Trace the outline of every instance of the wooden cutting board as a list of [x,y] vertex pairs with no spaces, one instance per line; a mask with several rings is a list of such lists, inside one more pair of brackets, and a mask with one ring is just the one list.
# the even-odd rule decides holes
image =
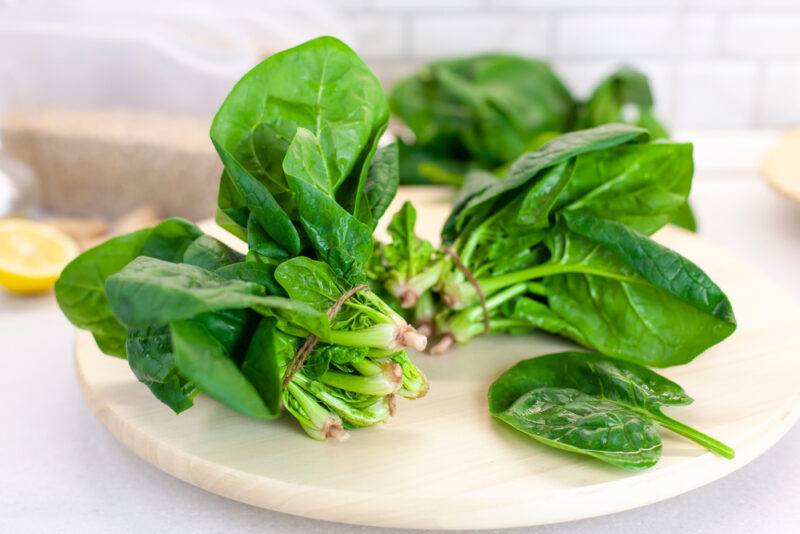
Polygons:
[[786,134],[775,146],[770,149],[765,158],[762,167],[762,172],[768,183],[779,192],[800,204],[800,130],[795,130]]
[[[137,382],[124,361],[101,355],[88,333],[79,333],[76,348],[76,371],[89,406],[112,434],[142,458],[175,477],[228,498],[273,510],[330,521],[379,526],[438,529],[500,528],[574,520],[630,509],[678,495],[731,473],[764,452],[790,428],[800,413],[800,316],[797,305],[767,278],[698,236],[673,228],[665,228],[656,238],[703,266],[730,296],[740,325],[735,334],[688,365],[664,370],[664,374],[680,383],[696,401],[693,405],[668,410],[670,414],[734,446],[737,458],[727,461],[665,431],[663,457],[656,467],[641,473],[628,473],[593,460],[544,447],[492,419],[486,410],[486,388],[500,373],[520,359],[572,347],[569,343],[548,335],[495,336],[478,339],[441,357],[412,354],[429,378],[432,388],[425,399],[398,402],[398,414],[383,426],[353,431],[350,439],[341,443],[320,443],[307,438],[290,417],[267,423],[242,417],[206,397],[197,398],[196,406],[178,417],[151,396],[148,390]],[[420,212],[418,224],[423,235],[433,238],[448,210],[448,194],[440,190],[402,190],[390,213],[406,198],[414,198]]]

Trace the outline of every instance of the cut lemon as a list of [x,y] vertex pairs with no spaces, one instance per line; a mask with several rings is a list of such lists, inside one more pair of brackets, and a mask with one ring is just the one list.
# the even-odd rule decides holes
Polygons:
[[32,293],[45,291],[52,288],[64,266],[78,254],[78,247],[70,237],[52,227],[42,223],[21,219],[0,219],[0,285],[11,291],[21,293]]

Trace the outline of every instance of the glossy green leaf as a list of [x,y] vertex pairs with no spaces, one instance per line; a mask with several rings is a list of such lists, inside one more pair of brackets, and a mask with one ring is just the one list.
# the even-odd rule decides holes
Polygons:
[[258,392],[268,411],[274,416],[278,417],[281,407],[281,391],[282,375],[281,370],[287,360],[293,356],[292,347],[288,347],[275,337],[280,335],[276,328],[277,321],[273,318],[263,318],[259,323],[250,341],[241,371]]
[[396,194],[399,182],[399,176],[398,149],[396,144],[390,144],[377,150],[370,166],[364,187],[364,192],[370,212],[371,224],[373,229],[385,212]]
[[498,378],[489,389],[489,409],[495,416],[506,411],[529,392],[553,387],[579,391],[594,398],[609,401],[638,413],[663,426],[727,458],[733,458],[733,450],[726,445],[690,427],[663,414],[662,407],[691,404],[692,400],[678,384],[642,366],[606,357],[596,353],[574,352],[563,352],[521,361]]
[[239,369],[223,345],[202,322],[192,319],[170,322],[170,330],[172,338],[176,363],[181,373],[198,385],[202,390],[231,409],[248,416],[263,419],[273,419],[277,414],[269,410],[256,389]]
[[500,200],[507,194],[524,187],[537,177],[541,171],[584,153],[608,148],[630,142],[646,141],[648,136],[645,130],[629,126],[611,124],[587,130],[565,134],[544,145],[539,151],[526,153],[516,160],[505,178],[481,190],[465,201],[450,214],[442,233],[443,241],[450,242],[455,238],[457,231],[465,226],[467,218],[481,210],[487,211],[492,203]]
[[145,229],[133,233],[113,238],[81,254],[67,265],[55,285],[55,296],[60,308],[70,321],[77,327],[91,332],[103,353],[122,357],[126,355],[125,346],[127,328],[118,321],[113,312],[105,292],[105,284],[108,277],[118,272],[140,255],[143,245],[150,233],[151,229]]
[[220,241],[208,235],[202,235],[193,241],[186,249],[183,256],[183,262],[192,265],[208,270],[215,270],[227,265],[243,261],[245,256],[232,249]]
[[542,387],[526,392],[505,410],[494,415],[514,428],[547,445],[564,450],[587,455],[616,466],[627,469],[642,469],[654,466],[660,458],[662,443],[655,424],[645,416],[618,404],[585,394],[575,389],[547,387]]
[[126,350],[130,367],[137,379],[148,387],[155,397],[171,408],[175,413],[179,413],[191,407],[195,396],[200,392],[197,386],[180,373],[175,362],[170,333],[167,325],[156,325],[147,327],[128,330],[126,341]]

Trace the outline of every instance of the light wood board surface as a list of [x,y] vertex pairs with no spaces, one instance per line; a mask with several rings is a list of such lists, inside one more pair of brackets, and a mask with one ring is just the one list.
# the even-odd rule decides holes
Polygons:
[[[169,474],[207,490],[248,504],[308,517],[363,525],[439,529],[499,528],[574,520],[630,509],[675,496],[726,475],[763,453],[791,427],[800,413],[800,321],[797,305],[768,279],[701,238],[675,228],[665,228],[656,238],[703,266],[730,296],[740,325],[735,334],[688,365],[664,370],[664,374],[680,383],[696,401],[691,406],[668,409],[669,414],[734,446],[736,459],[724,460],[664,430],[663,458],[656,467],[641,473],[628,473],[587,458],[543,447],[488,416],[485,398],[487,387],[500,373],[520,359],[572,347],[570,343],[545,335],[483,337],[442,357],[411,354],[432,383],[429,395],[421,400],[398,402],[398,414],[383,426],[353,431],[350,439],[341,443],[320,443],[307,438],[290,417],[267,423],[242,417],[206,397],[198,397],[195,407],[177,417],[138,383],[124,361],[102,355],[87,332],[77,335],[76,371],[89,406],[113,435],[138,455]],[[413,197],[420,211],[419,230],[433,239],[447,213],[447,193],[440,190],[405,189],[389,211],[393,212],[404,198]]]
[[779,192],[800,204],[800,130],[795,130],[786,134],[775,146],[770,149],[765,158],[762,167],[763,174],[769,184]]

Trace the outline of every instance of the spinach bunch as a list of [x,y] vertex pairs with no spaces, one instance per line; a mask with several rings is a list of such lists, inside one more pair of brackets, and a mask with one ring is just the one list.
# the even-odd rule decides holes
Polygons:
[[[470,170],[485,169],[500,177],[505,176],[511,163],[525,152],[533,151],[560,134],[610,123],[628,123],[648,130],[653,138],[668,138],[668,131],[653,113],[653,98],[649,83],[644,74],[628,67],[619,68],[599,83],[585,102],[577,101],[545,62],[506,54],[482,54],[476,56],[435,62],[397,83],[390,96],[391,111],[413,132],[414,142],[400,142],[401,183],[439,183],[461,187]],[[689,205],[685,204],[674,213],[672,222],[691,230],[696,230],[696,221]]]
[[[404,156],[414,154],[410,159],[415,162],[428,162],[422,168],[423,176],[428,171],[436,181],[448,181],[447,176],[455,174],[455,182],[461,181],[458,176],[471,164],[484,168],[493,168],[512,160],[543,138],[568,129],[574,114],[575,103],[569,91],[545,62],[506,54],[483,54],[475,56],[434,62],[394,86],[390,98],[391,110],[414,132],[415,144],[404,147]],[[411,172],[403,173],[404,182],[413,182],[417,169],[407,168]]]
[[[56,286],[56,297],[63,312],[77,326],[90,331],[104,353],[126,358],[136,377],[176,413],[192,407],[194,397],[201,391],[241,414],[262,419],[276,418],[284,407],[313,439],[346,438],[346,429],[371,425],[391,416],[396,395],[415,399],[427,393],[427,380],[404,353],[406,345],[422,350],[427,340],[363,283],[372,249],[372,230],[397,190],[398,168],[396,147],[376,147],[388,120],[388,106],[377,79],[354,52],[335,38],[323,37],[270,57],[246,74],[224,102],[212,124],[211,136],[226,169],[220,180],[217,221],[248,244],[247,254],[240,254],[183,219],[169,219],[156,226],[112,239],[83,253],[65,268]],[[297,366],[297,354],[305,354],[305,362]]]
[[354,283],[364,281],[364,267],[372,252],[371,231],[397,191],[397,148],[393,145],[378,149],[378,142],[388,123],[388,105],[380,83],[370,69],[348,46],[333,37],[321,37],[268,58],[245,75],[234,87],[220,108],[211,126],[211,138],[225,168],[221,178],[218,199],[217,222],[224,228],[246,241],[259,260],[274,264],[302,253],[315,256],[329,264],[337,274]]
[[[489,312],[488,330],[517,333],[540,329],[563,336],[608,355],[644,365],[662,367],[685,363],[732,333],[736,325],[731,303],[715,283],[695,264],[647,237],[670,221],[686,203],[693,173],[692,148],[689,144],[650,140],[646,129],[614,124],[561,135],[535,152],[525,153],[512,164],[503,180],[484,172],[471,172],[442,231],[443,244],[456,254],[430,253],[426,264],[416,259],[413,274],[402,279],[383,278],[383,286],[409,308],[420,294],[434,300],[436,327],[443,338],[433,351],[442,351],[455,341],[463,343],[486,330],[485,309]],[[393,242],[384,247],[382,272],[403,272],[387,250],[420,249],[409,232],[393,234]],[[408,212],[395,215],[397,223],[410,220]]]
[[511,162],[525,152],[533,150],[559,134],[609,123],[629,123],[648,129],[654,137],[667,137],[666,129],[652,114],[653,100],[648,80],[643,74],[628,67],[619,69],[600,82],[586,102],[578,101],[545,61],[508,54],[481,54],[473,56],[436,61],[397,83],[390,94],[391,111],[413,132],[413,143],[401,144],[401,183],[434,182],[460,186],[467,171],[474,168],[495,169]]
[[544,444],[564,450],[584,454],[622,468],[641,469],[655,465],[660,457],[662,444],[658,431],[659,426],[677,433],[726,458],[733,458],[734,452],[730,447],[664,414],[661,408],[691,404],[692,400],[679,385],[645,367],[605,357],[596,353],[564,352],[521,361],[502,375],[491,385],[488,395],[490,413],[500,420]]

